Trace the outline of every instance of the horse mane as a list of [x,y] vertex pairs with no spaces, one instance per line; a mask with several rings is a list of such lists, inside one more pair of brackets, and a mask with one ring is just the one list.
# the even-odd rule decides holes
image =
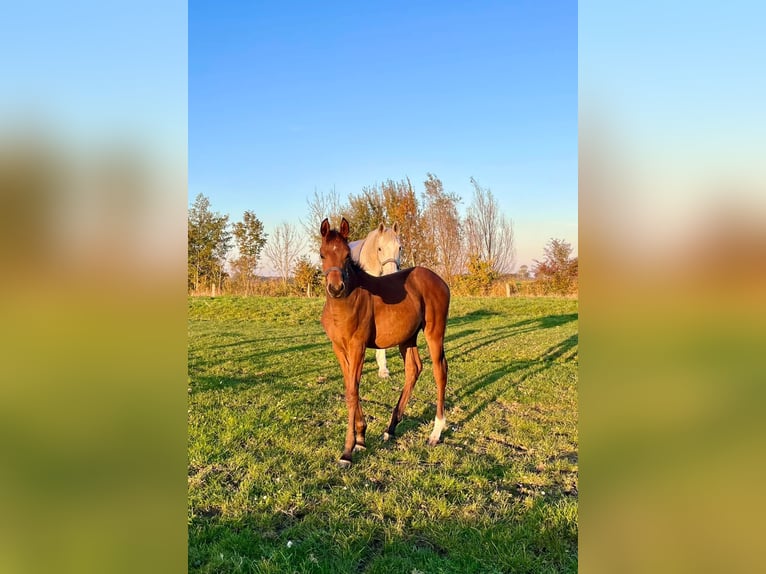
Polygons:
[[349,267],[357,274],[362,274],[373,277],[363,269],[361,265],[357,262],[349,255]]

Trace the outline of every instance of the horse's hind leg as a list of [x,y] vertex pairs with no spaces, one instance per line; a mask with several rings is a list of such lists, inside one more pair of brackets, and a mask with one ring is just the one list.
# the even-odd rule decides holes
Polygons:
[[415,384],[422,370],[422,362],[416,345],[417,335],[413,339],[400,345],[400,352],[403,358],[405,367],[405,384],[397,404],[393,411],[387,430],[383,436],[385,442],[394,436],[396,427],[403,417],[408,402]]
[[443,331],[440,333],[431,333],[426,335],[426,338],[433,367],[433,373],[437,392],[436,413],[433,430],[428,440],[428,444],[431,446],[438,444],[442,431],[446,426],[445,407],[445,399],[447,375],[447,363],[444,351],[443,342]]
[[378,366],[378,374],[380,378],[389,378],[389,372],[387,368],[386,353],[386,349],[376,349],[376,359]]

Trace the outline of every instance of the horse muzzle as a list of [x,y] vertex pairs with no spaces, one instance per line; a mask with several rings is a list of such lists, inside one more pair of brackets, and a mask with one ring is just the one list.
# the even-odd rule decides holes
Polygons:
[[340,298],[344,295],[345,291],[345,283],[341,282],[339,286],[337,287],[332,284],[328,282],[326,288],[327,292],[331,297],[336,298]]
[[381,269],[380,274],[381,276],[385,274],[385,266],[388,264],[392,264],[395,266],[395,270],[398,271],[400,270],[400,262],[394,258],[390,258],[380,262]]
[[[343,297],[346,291],[346,279],[344,270],[336,266],[332,266],[323,273],[326,279],[326,290],[329,295],[334,298],[339,298]],[[339,273],[341,280],[339,284],[335,284],[330,280],[329,275],[332,271],[336,271]]]

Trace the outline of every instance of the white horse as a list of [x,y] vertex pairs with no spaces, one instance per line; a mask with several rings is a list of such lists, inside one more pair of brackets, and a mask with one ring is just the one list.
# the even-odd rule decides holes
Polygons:
[[[375,230],[371,231],[365,239],[349,243],[352,259],[359,264],[369,275],[380,276],[396,272],[400,269],[401,257],[401,245],[398,234],[399,230],[397,222],[390,228],[386,228],[382,222]],[[377,349],[376,354],[376,360],[379,368],[378,373],[380,378],[386,378],[390,375],[387,366],[385,349]]]

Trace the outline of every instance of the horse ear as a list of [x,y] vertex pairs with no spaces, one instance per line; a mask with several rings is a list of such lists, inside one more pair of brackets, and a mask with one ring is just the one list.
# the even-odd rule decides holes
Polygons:
[[398,235],[399,231],[398,222],[395,222],[393,225],[392,230],[393,228],[394,233]]
[[379,232],[381,233],[385,231],[385,227],[383,222],[382,222],[379,224],[378,231]]
[[343,217],[341,223],[340,230],[340,234],[343,238],[347,240],[350,232],[349,223],[346,219],[347,218]]
[[329,223],[328,218],[325,218],[322,222],[321,224],[320,231],[322,237],[325,237],[329,231],[330,227]]

